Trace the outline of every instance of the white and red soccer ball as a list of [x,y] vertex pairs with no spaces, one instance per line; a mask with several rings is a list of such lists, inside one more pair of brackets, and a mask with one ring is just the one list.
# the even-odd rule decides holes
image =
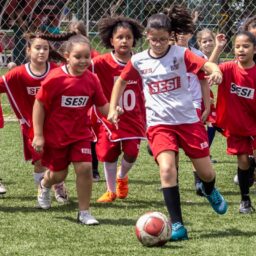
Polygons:
[[145,246],[163,246],[166,242],[170,240],[171,236],[171,225],[170,221],[163,213],[157,212],[148,212],[139,217],[139,218],[136,223],[136,235],[139,241]]

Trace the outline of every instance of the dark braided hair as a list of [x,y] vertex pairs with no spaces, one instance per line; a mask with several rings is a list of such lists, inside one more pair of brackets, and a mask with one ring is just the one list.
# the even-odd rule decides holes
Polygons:
[[[43,39],[41,40],[52,41],[57,42],[66,41],[71,37],[77,34],[75,33],[77,32],[71,32],[60,34],[54,34],[38,32],[36,33],[26,33],[22,36],[26,39],[27,43],[27,47],[29,47],[30,48],[34,40],[38,38]],[[49,60],[52,61],[59,61],[64,62],[66,61],[64,57],[58,51],[54,49],[52,45],[48,42],[49,44]]]
[[251,29],[252,28],[256,28],[256,14],[255,16],[248,18],[242,27],[242,30],[247,31]]
[[114,48],[111,44],[111,40],[110,40],[113,36],[113,35],[117,30],[118,27],[128,28],[131,30],[134,37],[133,47],[135,46],[138,39],[142,38],[143,34],[144,27],[137,21],[133,19],[127,17],[121,16],[117,16],[113,17],[109,16],[108,17],[102,18],[98,23],[98,31],[103,45],[107,48]]

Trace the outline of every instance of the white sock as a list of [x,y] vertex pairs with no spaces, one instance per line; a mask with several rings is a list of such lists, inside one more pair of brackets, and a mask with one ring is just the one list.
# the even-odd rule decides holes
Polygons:
[[134,163],[135,162],[131,163],[127,162],[123,157],[121,163],[121,168],[119,173],[118,174],[118,178],[122,178],[121,179],[125,178],[125,177],[128,173],[129,171],[132,167]]
[[116,193],[116,179],[117,165],[117,161],[115,162],[104,162],[104,171],[106,180],[107,188],[108,191]]
[[35,184],[37,187],[42,179],[43,179],[44,175],[45,172],[39,172],[41,173],[34,172],[33,175]]

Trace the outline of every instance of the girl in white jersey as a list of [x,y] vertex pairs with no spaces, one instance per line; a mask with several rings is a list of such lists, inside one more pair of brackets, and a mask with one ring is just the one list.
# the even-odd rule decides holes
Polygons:
[[134,55],[128,63],[115,84],[112,93],[108,118],[111,122],[116,123],[118,119],[118,114],[115,110],[120,96],[125,88],[128,80],[132,77],[141,77],[143,81],[143,87],[145,98],[147,125],[147,136],[155,159],[159,166],[161,184],[164,198],[172,223],[172,231],[171,240],[177,240],[188,239],[187,231],[183,224],[180,199],[179,188],[177,182],[177,172],[175,162],[175,156],[181,146],[185,152],[190,158],[202,181],[201,187],[206,197],[215,211],[219,214],[224,214],[227,210],[227,203],[215,187],[215,173],[211,165],[206,132],[204,126],[198,117],[192,101],[192,97],[188,90],[188,81],[186,73],[191,72],[197,73],[201,70],[206,71],[210,74],[208,77],[210,83],[220,83],[222,80],[222,74],[216,64],[208,62],[182,47],[169,45],[169,38],[172,32],[186,32],[187,27],[186,20],[182,18],[182,11],[177,12],[178,8],[175,6],[169,11],[168,16],[163,14],[156,14],[150,17],[147,24],[146,31],[147,38],[149,42],[149,49]]

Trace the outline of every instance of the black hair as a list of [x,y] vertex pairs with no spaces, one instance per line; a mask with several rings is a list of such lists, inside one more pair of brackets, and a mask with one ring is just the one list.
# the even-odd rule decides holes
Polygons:
[[103,44],[106,48],[114,48],[111,44],[111,40],[110,40],[119,27],[128,28],[131,30],[134,37],[133,47],[136,46],[136,43],[138,39],[142,38],[143,34],[144,27],[136,20],[127,17],[121,16],[117,16],[113,17],[109,16],[108,17],[102,18],[98,23],[98,29],[99,35]]
[[146,32],[153,28],[158,29],[164,29],[172,35],[175,39],[177,42],[176,34],[185,33],[189,33],[193,34],[195,30],[193,21],[192,16],[188,10],[184,5],[172,4],[169,8],[165,8],[163,13],[155,14],[151,16],[148,20],[146,28]]
[[[240,32],[236,34],[235,39],[240,36],[244,36],[243,35],[247,36],[249,40],[253,45],[255,48],[256,46],[256,38],[253,34],[248,31],[240,31]],[[256,64],[256,54],[254,54],[253,59],[253,60]]]

